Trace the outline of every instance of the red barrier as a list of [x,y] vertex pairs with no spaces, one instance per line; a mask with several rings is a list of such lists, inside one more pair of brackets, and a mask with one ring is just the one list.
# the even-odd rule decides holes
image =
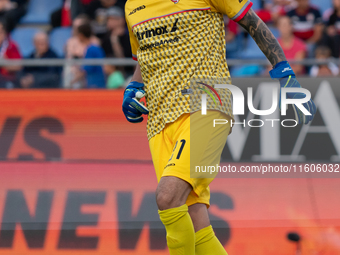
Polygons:
[[[165,247],[165,233],[158,218],[154,195],[156,184],[156,178],[151,164],[91,164],[39,163],[0,163],[0,254],[44,254],[49,255],[66,254],[70,255],[81,254],[150,254],[159,255],[168,253]],[[229,254],[254,255],[266,255],[270,254],[281,255],[294,254],[295,245],[286,239],[286,234],[290,231],[301,233],[303,254],[318,254],[331,255],[340,253],[340,238],[339,195],[340,179],[281,179],[215,179],[212,184],[212,205],[209,209],[216,233],[225,246]]]
[[151,160],[146,133],[146,121],[140,124],[131,124],[126,121],[121,109],[123,91],[91,90],[72,91],[68,90],[31,90],[27,91],[17,90],[11,91],[3,90],[0,94],[0,131],[2,135],[0,139],[0,159],[51,159],[66,160],[70,159],[101,160],[122,160],[126,159],[137,160]]
[[[18,159],[79,160],[74,163],[6,163],[0,162],[0,254],[44,254],[48,255],[67,254],[71,255],[80,254],[152,254],[156,255],[167,254],[164,229],[158,217],[154,194],[156,179],[151,163],[132,164],[130,160],[151,160],[146,133],[145,122],[141,124],[129,124],[121,113],[122,91],[92,90],[73,91],[61,90],[31,90],[27,91],[0,91],[0,159]],[[303,255],[316,254],[331,255],[340,253],[340,238],[339,195],[340,179],[269,179],[249,178],[245,179],[217,179],[213,181],[210,214],[216,234],[230,254],[248,255],[279,255],[294,254],[295,245],[286,239],[287,232],[295,231],[301,234]],[[81,160],[119,160],[126,163],[94,163],[84,164]]]

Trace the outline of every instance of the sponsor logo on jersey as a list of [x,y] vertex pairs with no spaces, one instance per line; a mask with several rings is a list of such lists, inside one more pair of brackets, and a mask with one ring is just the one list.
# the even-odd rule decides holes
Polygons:
[[178,19],[176,19],[170,31],[168,29],[167,25],[151,29],[148,29],[142,32],[137,32],[137,39],[140,41],[151,37],[158,36],[170,33],[176,32],[178,28],[177,25]]
[[171,163],[167,165],[166,165],[164,169],[166,169],[166,168],[171,166],[175,166],[175,163]]
[[129,16],[136,13],[138,11],[145,9],[146,7],[147,6],[144,5],[140,6],[135,9],[129,13]]
[[171,0],[173,3],[177,4],[179,1],[180,0]]
[[161,40],[157,42],[146,45],[142,47],[140,47],[140,51],[141,50],[153,49],[153,48],[167,44],[172,44],[178,42],[179,42],[180,38],[179,37],[175,37],[175,38],[167,40]]

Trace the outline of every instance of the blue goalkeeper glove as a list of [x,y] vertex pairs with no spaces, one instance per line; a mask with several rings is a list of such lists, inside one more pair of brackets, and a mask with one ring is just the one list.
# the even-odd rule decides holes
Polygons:
[[123,104],[122,106],[123,112],[127,120],[132,123],[139,123],[143,121],[143,119],[142,115],[145,114],[149,114],[149,111],[139,100],[145,96],[145,92],[143,89],[144,85],[145,84],[134,81],[129,83],[129,84],[125,90],[124,95]]
[[[271,79],[279,79],[281,88],[301,88],[301,86],[297,80],[295,74],[287,61],[282,61],[275,66],[270,72]],[[293,105],[293,109],[295,114],[295,120],[300,124],[307,124],[312,121],[316,112],[316,107],[312,99],[302,105],[309,111],[311,115],[306,115],[295,105]],[[302,99],[307,96],[303,93],[287,93],[287,98],[292,99]],[[281,89],[280,91],[280,95],[279,106],[281,110]]]

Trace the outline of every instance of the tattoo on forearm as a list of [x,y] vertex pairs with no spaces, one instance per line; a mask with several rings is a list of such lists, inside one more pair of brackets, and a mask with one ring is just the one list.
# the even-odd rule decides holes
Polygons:
[[244,17],[238,22],[252,37],[273,66],[282,61],[286,60],[284,53],[280,45],[269,29],[265,24],[256,14],[251,8]]

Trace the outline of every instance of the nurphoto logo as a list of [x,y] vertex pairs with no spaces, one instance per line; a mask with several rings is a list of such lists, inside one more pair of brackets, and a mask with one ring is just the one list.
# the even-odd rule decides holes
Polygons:
[[[229,90],[232,96],[232,111],[234,115],[245,115],[245,96],[241,89],[234,85],[228,84],[216,84],[212,86],[202,82],[196,82],[204,87],[198,87],[198,89],[204,92],[201,96],[201,115],[207,115],[207,101],[208,103],[207,94],[212,99],[215,105],[218,105],[218,101],[222,107],[223,103],[217,89],[225,89]],[[310,91],[304,88],[282,88],[281,90],[280,107],[282,116],[286,116],[288,107],[288,105],[294,105],[306,115],[311,115],[311,113],[302,105],[311,99],[311,95]],[[278,104],[278,100],[279,88],[273,85],[272,90],[272,104],[270,108],[266,110],[261,110],[255,109],[253,101],[253,87],[247,87],[247,105],[250,112],[258,116],[267,116],[273,114],[277,110]],[[247,121],[250,127],[262,127],[266,123],[262,120],[255,119]],[[283,127],[294,127],[298,124],[296,120],[292,119],[287,119],[280,122]],[[287,93],[302,93],[306,97],[293,99],[287,98]],[[214,120],[214,126],[220,124],[227,124],[229,120]],[[271,122],[273,127],[275,121],[281,121],[278,119],[266,119],[265,121]],[[245,126],[245,121],[238,123],[230,123],[233,125],[238,124],[242,124]],[[293,125],[288,125],[287,122],[293,122]],[[258,125],[254,125],[254,121],[258,123]]]

